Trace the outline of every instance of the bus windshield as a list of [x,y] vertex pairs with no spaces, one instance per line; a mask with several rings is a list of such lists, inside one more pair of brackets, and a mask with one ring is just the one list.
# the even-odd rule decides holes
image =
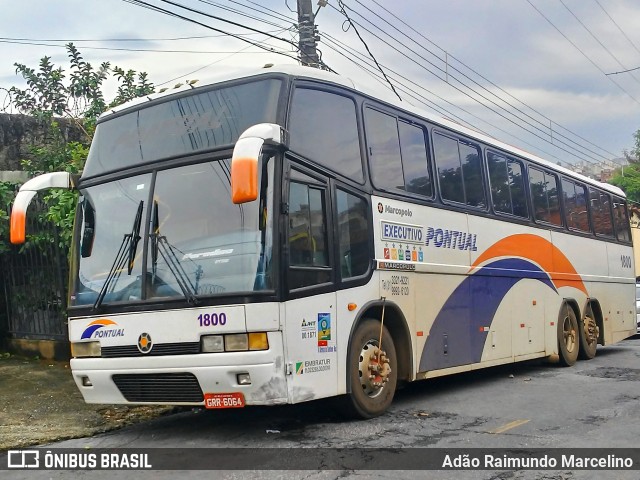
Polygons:
[[257,200],[240,205],[233,204],[230,197],[230,159],[223,159],[152,172],[82,189],[76,223],[80,226],[74,259],[77,264],[77,276],[72,283],[71,306],[88,306],[103,303],[126,302],[181,297],[191,301],[200,296],[241,293],[273,289],[271,278],[272,233],[270,209],[272,204],[273,160],[264,160],[260,183],[260,194]]
[[137,110],[110,117],[98,124],[83,173],[83,179],[117,170],[169,158],[179,157],[223,146],[232,146],[244,130],[253,125],[265,122],[275,123],[282,80],[269,78],[214,88],[200,93],[171,97],[160,103],[144,104]]

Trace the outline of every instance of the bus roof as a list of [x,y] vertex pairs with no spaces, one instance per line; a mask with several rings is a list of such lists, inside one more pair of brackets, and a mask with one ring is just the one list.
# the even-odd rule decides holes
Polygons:
[[202,81],[198,80],[197,85],[186,82],[178,82],[178,86],[164,91],[137,98],[116,107],[111,108],[100,116],[100,120],[104,120],[111,115],[147,102],[227,81],[244,78],[277,73],[299,78],[307,78],[311,80],[317,80],[342,86],[376,99],[423,118],[431,122],[457,131],[471,138],[522,157],[584,182],[607,190],[622,197],[626,197],[623,191],[618,187],[595,180],[544,159],[526,151],[486,135],[446,118],[437,116],[426,110],[400,100],[388,91],[376,91],[365,85],[343,76],[314,68],[287,64],[277,65],[268,64],[260,69],[252,68],[226,69],[222,72],[212,76],[208,76]]

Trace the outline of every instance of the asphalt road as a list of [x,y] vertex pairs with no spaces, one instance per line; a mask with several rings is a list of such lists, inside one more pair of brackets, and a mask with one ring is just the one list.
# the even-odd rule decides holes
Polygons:
[[[55,443],[50,447],[91,449],[120,447],[135,448],[201,448],[205,447],[280,448],[297,449],[283,451],[295,466],[296,456],[306,454],[300,449],[368,447],[375,448],[437,447],[442,448],[611,448],[640,447],[640,337],[634,337],[616,345],[598,348],[597,357],[566,368],[535,362],[505,366],[464,374],[414,383],[398,393],[390,411],[381,417],[365,421],[346,421],[334,412],[331,402],[321,401],[291,406],[213,411],[187,411],[98,436]],[[323,470],[309,471],[234,471],[72,472],[68,471],[24,472],[12,471],[4,478],[92,478],[229,478],[299,478],[318,479],[355,478],[532,479],[639,479],[640,472],[610,471],[606,472],[564,469],[542,472],[513,470],[464,472],[456,471]]]

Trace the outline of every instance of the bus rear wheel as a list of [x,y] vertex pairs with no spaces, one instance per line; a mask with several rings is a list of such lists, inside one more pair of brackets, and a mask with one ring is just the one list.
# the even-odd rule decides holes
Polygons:
[[392,402],[397,384],[397,357],[393,340],[386,327],[382,326],[382,349],[379,348],[380,331],[381,325],[379,321],[374,319],[364,319],[356,328],[350,342],[348,356],[349,361],[347,373],[351,391],[344,400],[347,414],[352,417],[367,419],[380,415],[385,412]]
[[580,323],[579,328],[579,337],[580,341],[579,358],[582,359],[591,359],[595,357],[596,353],[598,337],[599,337],[599,328],[592,314],[589,311],[584,317]]
[[558,318],[557,333],[559,355],[560,363],[564,366],[570,366],[575,364],[578,357],[579,349],[579,341],[578,324],[574,310],[566,303],[561,307]]

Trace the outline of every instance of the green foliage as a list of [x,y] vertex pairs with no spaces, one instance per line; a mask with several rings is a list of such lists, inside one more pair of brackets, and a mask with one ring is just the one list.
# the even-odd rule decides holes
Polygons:
[[[69,70],[54,65],[48,56],[41,58],[38,70],[16,62],[16,72],[26,80],[27,88],[11,87],[10,92],[13,105],[21,112],[39,119],[45,134],[45,141],[40,145],[35,145],[30,148],[31,158],[22,161],[23,169],[33,176],[48,172],[63,171],[77,174],[83,169],[88,153],[97,118],[105,110],[137,97],[150,94],[155,90],[146,73],[114,67],[108,62],[103,62],[97,69],[85,61],[76,47],[71,42],[66,46],[69,58]],[[70,245],[77,192],[50,190],[42,198],[47,208],[40,219],[52,222],[61,229],[60,246],[66,249]],[[69,141],[62,130],[60,118],[66,118],[71,125],[82,133],[80,141]],[[104,83],[109,77],[114,77],[118,84],[117,94],[112,101],[107,102],[102,91]],[[0,203],[1,238],[7,238],[2,229],[7,225],[4,203]],[[45,234],[39,234],[29,240],[36,243],[54,241]],[[0,185],[0,202],[4,191]]]
[[15,195],[16,186],[8,182],[0,182],[0,254],[9,250],[8,240],[9,236],[9,206]]
[[634,133],[635,144],[633,150],[629,153],[625,155],[629,164],[617,170],[614,175],[608,182],[616,186],[623,190],[627,196],[628,200],[636,204],[640,204],[640,129]]
[[640,203],[640,163],[635,162],[616,171],[615,175],[608,182],[619,187],[626,193],[628,200],[636,203]]

